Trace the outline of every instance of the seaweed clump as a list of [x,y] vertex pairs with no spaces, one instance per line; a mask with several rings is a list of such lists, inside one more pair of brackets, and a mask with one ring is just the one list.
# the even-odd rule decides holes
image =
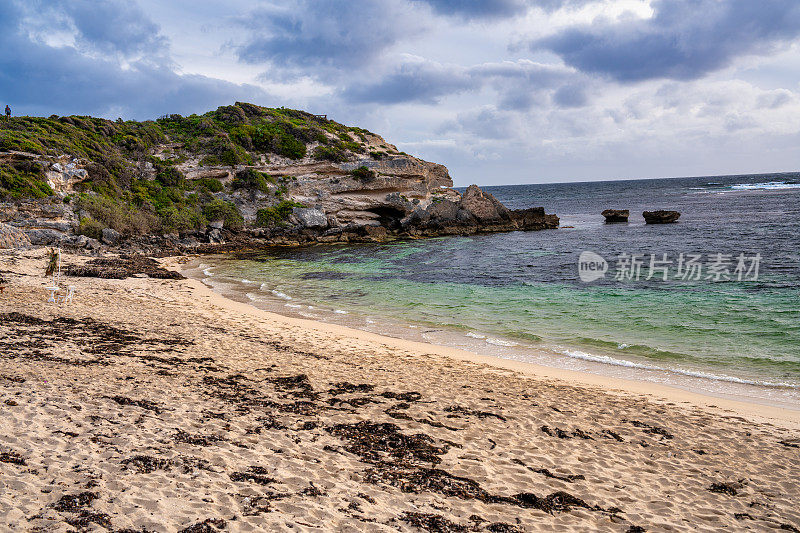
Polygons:
[[144,274],[151,278],[162,279],[180,280],[185,278],[182,274],[164,268],[154,259],[139,255],[124,255],[117,258],[96,258],[89,261],[84,265],[67,265],[64,269],[65,275],[76,277],[89,277],[109,279],[123,279],[140,274]]

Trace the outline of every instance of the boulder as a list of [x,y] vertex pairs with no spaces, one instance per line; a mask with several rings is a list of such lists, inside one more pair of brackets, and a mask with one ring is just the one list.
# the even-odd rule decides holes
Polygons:
[[629,216],[629,210],[606,209],[601,213],[605,218],[605,223],[624,223],[628,222]]
[[473,184],[463,193],[459,206],[470,213],[481,222],[507,220],[511,219],[509,210],[492,195],[481,190],[478,186]]
[[411,226],[425,225],[430,221],[431,217],[430,213],[428,211],[418,206],[408,215],[400,220],[401,227],[405,228]]
[[208,242],[214,244],[221,244],[225,242],[220,229],[216,228],[212,228],[207,234],[208,238]]
[[30,239],[30,243],[36,245],[48,245],[55,244],[65,239],[66,235],[59,231],[51,229],[31,229],[25,231],[26,235]]
[[292,213],[293,217],[295,218],[298,224],[305,228],[326,228],[328,225],[328,219],[326,215],[322,210],[314,208],[304,208],[294,207]]
[[108,245],[115,245],[119,240],[121,236],[119,232],[111,228],[105,228],[102,230],[102,234],[101,238],[102,242]]
[[456,223],[463,225],[473,225],[476,223],[476,219],[470,211],[460,208],[457,213],[456,218]]
[[431,218],[437,222],[442,223],[452,222],[456,220],[458,214],[459,208],[458,204],[450,200],[441,200],[433,203],[426,209]]
[[31,241],[27,235],[22,231],[12,226],[0,223],[0,248],[15,248],[23,246],[30,245]]
[[676,222],[680,216],[680,213],[676,211],[664,210],[657,210],[655,211],[644,211],[642,214],[645,220],[646,224],[664,224]]
[[224,220],[214,220],[209,223],[209,227],[212,229],[216,229],[219,230],[223,229],[224,225]]
[[559,227],[559,218],[555,215],[547,215],[543,207],[536,207],[534,208],[520,209],[511,211],[512,218],[518,229],[525,230],[553,229]]

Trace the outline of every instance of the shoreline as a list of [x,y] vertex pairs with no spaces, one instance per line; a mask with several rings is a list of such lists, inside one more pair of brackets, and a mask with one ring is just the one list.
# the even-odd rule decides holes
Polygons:
[[[795,409],[742,399],[684,389],[678,386],[604,375],[575,370],[563,369],[527,362],[480,354],[453,347],[405,339],[371,332],[343,325],[306,318],[295,317],[261,309],[250,303],[236,301],[221,294],[195,278],[187,278],[198,292],[204,293],[215,304],[235,311],[264,317],[270,320],[309,328],[321,331],[380,343],[392,348],[432,354],[469,362],[485,364],[495,367],[520,373],[530,378],[555,379],[572,385],[598,387],[608,393],[631,393],[643,395],[662,401],[687,403],[695,406],[720,410],[750,416],[755,420],[779,423],[790,429],[800,429],[800,406]],[[182,265],[174,264],[172,258],[165,258],[161,260],[166,267],[182,272]]]
[[[795,481],[800,451],[800,435],[793,413],[702,398],[696,395],[521,364],[314,321],[281,316],[223,297],[196,280],[171,278],[172,272],[153,267],[148,278],[134,265],[125,279],[68,276],[62,283],[74,286],[74,300],[67,304],[47,304],[46,249],[0,252],[0,270],[9,283],[0,298],[0,427],[0,477],[6,481],[0,496],[0,530],[172,532],[215,531],[354,531],[415,533],[457,531],[521,533],[531,531],[609,531],[618,533],[800,528],[800,488]],[[89,258],[65,255],[65,264],[81,267]],[[185,257],[162,262],[176,269]]]
[[[295,324],[323,331],[377,341],[399,349],[406,349],[434,354],[464,361],[480,363],[517,372],[532,378],[557,379],[574,385],[598,387],[609,392],[642,394],[665,401],[685,402],[696,406],[718,408],[755,417],[759,420],[778,420],[792,428],[800,429],[800,405],[793,408],[784,402],[771,402],[766,399],[702,391],[672,383],[667,384],[641,379],[622,377],[588,371],[569,369],[474,352],[466,349],[369,331],[338,323],[294,316],[260,308],[253,303],[235,300],[215,290],[198,278],[187,276],[195,284],[196,288],[228,303],[239,312],[257,312],[265,314],[271,320],[284,320],[289,324]],[[183,273],[190,270],[198,270],[197,266],[187,268],[183,265],[172,264],[171,257],[162,260],[168,268],[174,268]],[[667,374],[673,374],[668,370],[658,370]],[[595,362],[599,366],[605,363]]]

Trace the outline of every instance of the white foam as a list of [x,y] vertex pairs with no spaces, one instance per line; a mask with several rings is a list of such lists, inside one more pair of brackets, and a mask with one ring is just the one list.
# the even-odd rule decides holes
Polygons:
[[500,346],[511,347],[519,345],[514,342],[495,338],[487,337],[485,340],[486,343],[494,345]]
[[241,281],[242,283],[249,284],[255,284],[256,282],[243,278]]
[[592,354],[578,350],[561,348],[556,349],[556,351],[561,354],[573,358],[587,361],[596,362],[618,366],[651,370],[661,370],[657,367],[650,366],[620,359],[616,359],[608,356]]
[[472,332],[467,332],[465,335],[465,336],[477,339],[485,339],[486,337],[487,336],[476,333]]
[[292,300],[292,298],[284,293],[276,289],[274,289],[270,291],[271,293],[279,298],[286,300]]
[[793,384],[782,382],[776,382],[757,380],[751,380],[740,378],[733,376],[722,375],[699,371],[680,369],[673,369],[633,362],[621,359],[617,359],[604,355],[592,354],[578,350],[561,348],[557,348],[555,351],[563,355],[577,359],[623,367],[657,371],[670,372],[698,378],[742,384],[786,388],[797,388]]
[[301,312],[298,313],[298,314],[306,318],[315,319],[321,318],[319,316],[311,313]]
[[736,184],[731,186],[731,189],[736,190],[769,190],[792,189],[800,188],[800,183],[788,183],[781,181],[770,181],[772,182],[767,182],[747,184]]
[[285,307],[292,308],[302,308],[303,306],[296,304],[287,303],[286,302]]
[[333,311],[335,312],[333,313],[340,314],[349,314],[349,312],[344,310],[337,309]]
[[211,269],[211,267],[210,267],[203,269],[203,271],[202,271],[205,276],[209,276],[209,277],[213,275]]

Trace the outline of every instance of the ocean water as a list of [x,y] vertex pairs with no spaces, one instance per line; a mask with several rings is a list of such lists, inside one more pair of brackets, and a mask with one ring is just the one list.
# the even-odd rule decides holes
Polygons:
[[[560,216],[562,229],[422,240],[383,244],[314,246],[298,249],[271,249],[246,256],[205,257],[192,274],[228,295],[283,314],[336,322],[381,333],[459,347],[480,353],[607,375],[664,383],[708,393],[800,408],[800,175],[784,174],[484,187],[510,208],[540,206]],[[590,282],[582,281],[578,264],[582,252],[594,252],[607,262],[606,274]],[[678,224],[644,225],[642,210],[673,209],[683,213]],[[600,212],[608,207],[631,210],[629,224],[605,224]],[[603,271],[596,257],[594,270],[585,262],[584,274]]]

